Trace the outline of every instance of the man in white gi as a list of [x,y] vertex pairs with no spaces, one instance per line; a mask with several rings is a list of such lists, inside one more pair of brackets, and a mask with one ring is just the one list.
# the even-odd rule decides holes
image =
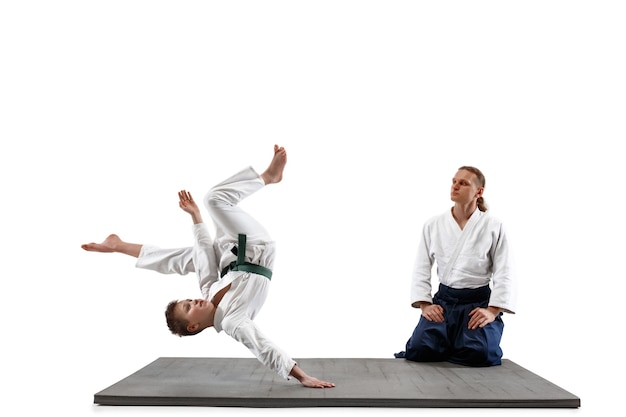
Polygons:
[[192,217],[195,246],[176,249],[163,249],[152,246],[124,242],[116,235],[111,235],[100,244],[94,243],[82,245],[83,249],[90,251],[123,253],[137,258],[136,267],[154,270],[164,274],[177,273],[183,275],[194,271],[198,277],[202,298],[172,301],[166,308],[166,321],[172,333],[180,336],[193,335],[213,326],[217,332],[224,332],[243,344],[265,365],[286,379],[292,376],[307,387],[318,388],[335,387],[333,383],[320,380],[305,373],[296,362],[264,335],[253,321],[266,299],[272,274],[275,252],[275,244],[264,227],[238,206],[239,202],[267,185],[280,182],[287,159],[286,149],[275,145],[273,158],[267,169],[260,175],[251,167],[244,169],[211,189],[205,197],[204,202],[216,226],[216,237],[213,241],[203,221],[199,210],[190,193],[184,190],[179,192],[179,206]]
[[[504,325],[502,319],[503,312],[515,313],[516,286],[509,243],[502,223],[487,212],[483,197],[485,178],[481,171],[474,167],[464,166],[459,169],[452,181],[451,196],[454,206],[443,214],[432,218],[425,223],[412,276],[411,301],[413,307],[421,309],[421,317],[412,335],[406,344],[405,351],[396,353],[395,357],[421,362],[444,361],[472,366],[492,366],[501,364],[502,352],[500,345]],[[437,293],[432,297],[431,271],[436,262],[439,285]]]

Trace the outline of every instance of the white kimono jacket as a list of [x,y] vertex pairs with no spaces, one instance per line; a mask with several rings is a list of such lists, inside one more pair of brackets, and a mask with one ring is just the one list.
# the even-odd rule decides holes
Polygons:
[[498,219],[487,213],[476,209],[462,231],[449,210],[441,215],[429,219],[424,225],[412,276],[411,293],[411,303],[415,308],[420,301],[432,302],[432,291],[431,276],[433,265],[437,263],[437,276],[441,284],[458,289],[472,289],[491,284],[490,306],[498,307],[510,313],[514,313],[516,306],[516,282],[514,273],[512,256],[504,227]]

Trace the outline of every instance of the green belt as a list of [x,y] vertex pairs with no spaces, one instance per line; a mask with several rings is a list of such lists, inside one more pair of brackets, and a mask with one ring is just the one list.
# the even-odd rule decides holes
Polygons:
[[266,277],[271,280],[272,275],[272,271],[269,269],[259,265],[250,263],[245,261],[246,234],[238,234],[238,247],[233,247],[232,252],[237,255],[237,260],[232,262],[221,271],[221,278],[230,271],[242,271],[249,272],[265,276]]

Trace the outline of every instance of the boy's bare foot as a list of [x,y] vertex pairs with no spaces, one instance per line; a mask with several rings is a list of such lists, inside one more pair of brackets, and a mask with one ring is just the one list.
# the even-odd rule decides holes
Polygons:
[[81,245],[81,249],[82,248],[87,251],[102,252],[116,252],[117,245],[122,242],[120,238],[115,234],[111,234],[101,243],[90,243]]
[[280,182],[282,179],[283,171],[285,167],[287,160],[287,155],[286,150],[282,147],[277,146],[279,145],[274,145],[274,155],[270,164],[263,174],[261,176],[265,183],[267,185]]

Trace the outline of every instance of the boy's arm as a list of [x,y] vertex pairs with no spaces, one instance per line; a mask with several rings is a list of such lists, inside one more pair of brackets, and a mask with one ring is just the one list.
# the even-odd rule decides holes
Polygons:
[[218,263],[214,249],[212,240],[205,226],[199,209],[189,192],[185,190],[182,190],[178,193],[179,197],[179,205],[182,210],[190,214],[194,225],[193,230],[195,241],[193,252],[193,262],[201,291],[204,297],[208,297],[211,285],[218,280]]
[[336,386],[332,383],[323,381],[308,375],[298,366],[296,362],[270,340],[259,330],[251,319],[247,318],[240,320],[226,320],[221,323],[222,329],[237,341],[243,343],[257,358],[262,363],[286,379],[291,376],[297,379],[300,383],[306,387],[315,388],[328,388]]

